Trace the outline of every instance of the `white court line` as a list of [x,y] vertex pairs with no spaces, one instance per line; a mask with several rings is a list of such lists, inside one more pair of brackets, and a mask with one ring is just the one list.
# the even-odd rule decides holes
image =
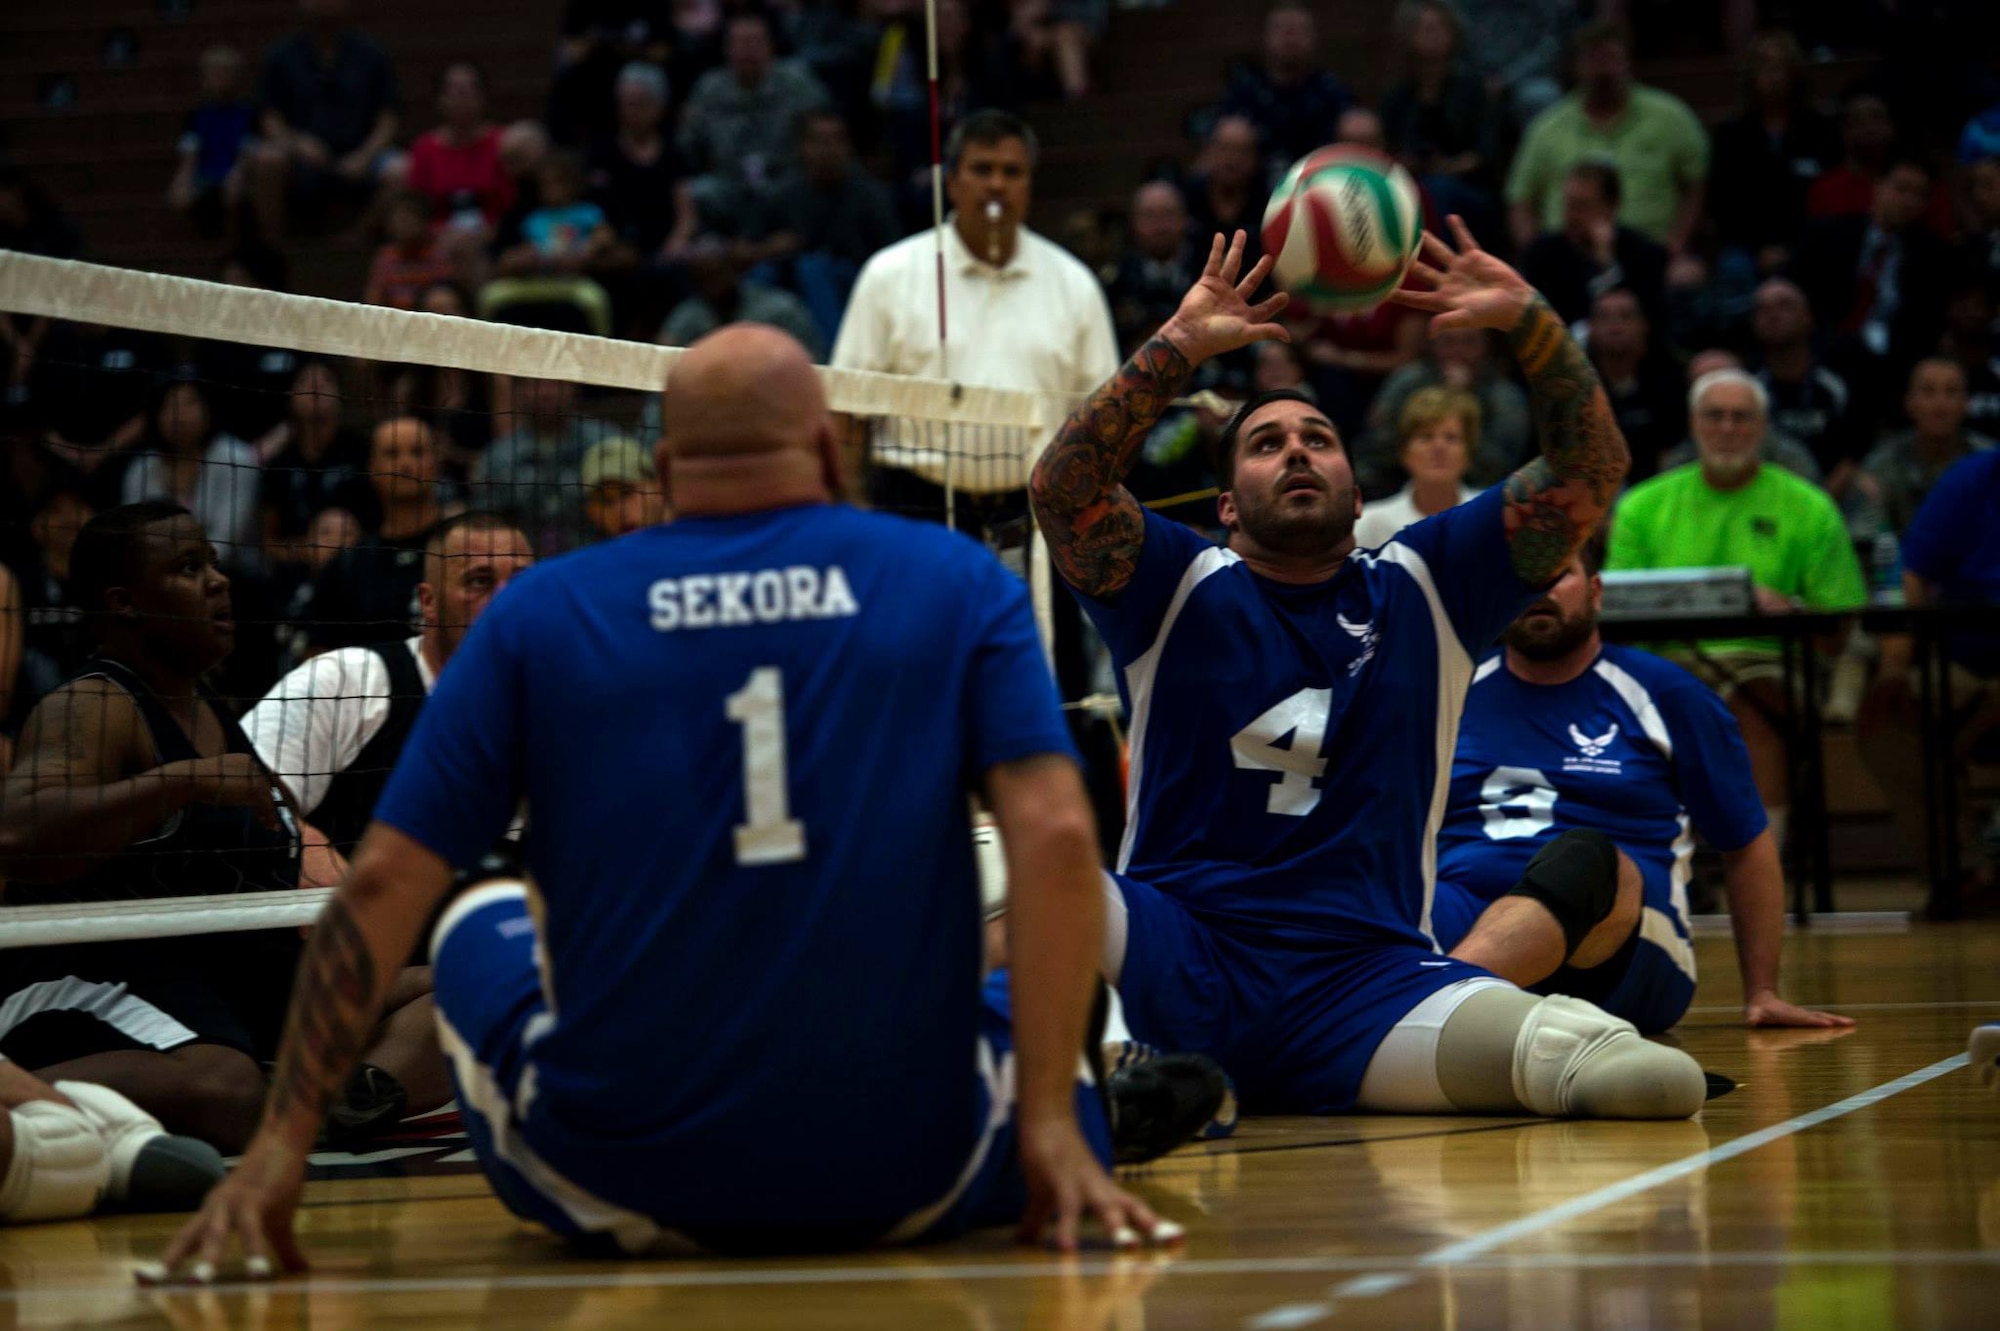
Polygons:
[[[1426,1271],[1445,1264],[1469,1270],[1614,1266],[1631,1267],[1734,1264],[1921,1265],[2000,1264],[2000,1254],[1962,1252],[1651,1254],[1632,1255],[1541,1253],[1489,1257],[1491,1249],[1872,1104],[1966,1065],[1968,1057],[1961,1053],[1857,1095],[1448,1246],[1411,1258],[1377,1256],[1175,1260],[1170,1253],[1155,1256],[1167,1274],[1193,1276],[1299,1273],[1358,1273],[1342,1291],[1381,1293],[1410,1282],[1402,1271]],[[456,1292],[493,1289],[826,1285],[952,1280],[978,1281],[1044,1278],[1058,1272],[1045,1260],[948,1265],[684,1271],[670,1267],[625,1272],[524,1274],[511,1276],[311,1278],[303,1284],[331,1292]],[[1128,1270],[1139,1257],[1124,1254],[1114,1258],[1088,1258],[1070,1270],[1092,1275]],[[175,1285],[148,1291],[167,1295],[270,1288],[239,1282],[194,1289]],[[129,1286],[123,1282],[33,1292],[38,1295],[92,1296]],[[1332,1312],[1331,1304],[1293,1304],[1265,1314],[1280,1319],[1315,1311],[1314,1321]],[[1266,1331],[1307,1322],[1251,1320],[1245,1325]],[[17,1302],[27,1291],[0,1287],[0,1305]]]
[[[1967,1065],[1968,1055],[1960,1053],[1824,1107],[1747,1134],[1726,1143],[1614,1183],[1422,1255],[1402,1270],[1381,1270],[1349,1280],[1329,1291],[1333,1299],[1372,1297],[1412,1284],[1417,1274],[1445,1267],[1465,1266],[1501,1246],[1560,1225],[1649,1190],[1872,1105]],[[1284,1304],[1245,1320],[1247,1331],[1286,1331],[1322,1320],[1335,1312],[1333,1301]]]
[[[1974,1000],[1853,1003],[1849,1004],[1823,1003],[1808,1005],[1834,1012],[1905,1011],[1969,1008],[1988,1009],[2000,1015],[2000,998]],[[1693,1006],[1686,1010],[1689,1015],[1741,1013],[1741,1005],[1716,1005],[1712,1006]],[[1787,1029],[1782,1027],[1764,1027],[1760,1028],[1745,1028],[1772,1031]]]
[[[165,1295],[308,1289],[317,1293],[437,1293],[520,1290],[797,1286],[1029,1280],[1070,1275],[1097,1276],[1126,1273],[1136,1265],[1155,1265],[1165,1276],[1188,1277],[1288,1274],[1392,1273],[1395,1268],[1415,1269],[1424,1258],[1372,1255],[1223,1259],[1178,1259],[1170,1252],[1085,1257],[1073,1265],[1044,1259],[954,1265],[683,1270],[672,1264],[640,1270],[442,1277],[307,1278],[301,1281],[261,1282],[228,1281],[201,1287],[178,1285],[145,1287],[123,1280],[107,1285],[31,1290],[0,1287],[0,1306],[25,1298],[98,1296],[120,1290]],[[1673,1268],[1703,1266],[1845,1266],[2000,1267],[2000,1250],[1793,1251],[1772,1250],[1717,1253],[1535,1253],[1490,1255],[1458,1263],[1456,1269],[1470,1271]]]

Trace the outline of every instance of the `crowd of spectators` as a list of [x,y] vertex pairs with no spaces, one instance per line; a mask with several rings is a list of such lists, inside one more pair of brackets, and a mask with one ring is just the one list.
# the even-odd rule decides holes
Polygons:
[[[1968,61],[1947,62],[1931,97],[1912,97],[1910,16],[1883,30],[1881,63],[1837,89],[1815,69],[1823,46],[1871,36],[1778,4],[1723,3],[1714,39],[1741,74],[1736,109],[1707,126],[1679,97],[1638,77],[1665,6],[1597,0],[1403,0],[1372,104],[1332,70],[1313,7],[1280,0],[1260,14],[1257,54],[1217,69],[1212,98],[1189,114],[1182,160],[1132,164],[1109,228],[1064,230],[1073,253],[1029,226],[1040,154],[1030,104],[1090,95],[1093,44],[1111,6],[1086,0],[942,0],[937,9],[947,208],[942,279],[956,326],[979,329],[945,354],[937,344],[923,7],[911,0],[779,4],[570,0],[558,35],[547,107],[538,119],[497,122],[480,68],[462,60],[440,71],[426,131],[412,136],[393,64],[338,0],[302,0],[305,25],[252,62],[227,47],[203,55],[170,199],[227,249],[229,281],[282,287],[281,246],[325,225],[358,226],[375,238],[363,299],[384,305],[683,344],[735,320],[779,325],[832,365],[1073,394],[1099,380],[1175,308],[1217,230],[1257,230],[1273,185],[1296,157],[1331,140],[1380,148],[1412,170],[1432,224],[1453,212],[1518,265],[1583,340],[1634,452],[1630,500],[1613,524],[1612,569],[1705,559],[1753,567],[1765,610],[1895,598],[1927,496],[2000,432],[2000,106],[2000,78]],[[334,365],[275,350],[206,343],[191,357],[148,335],[1,316],[10,405],[47,447],[20,463],[10,552],[42,680],[63,655],[58,524],[120,500],[172,498],[196,512],[249,596],[290,627],[245,682],[309,651],[354,642],[406,617],[425,528],[460,506],[505,510],[541,558],[664,509],[639,420],[557,381],[496,379],[442,368]],[[1475,332],[1434,337],[1403,307],[1342,316],[1294,304],[1291,344],[1220,359],[1150,440],[1136,481],[1178,494],[1214,483],[1204,458],[1230,402],[1259,386],[1298,385],[1342,426],[1367,503],[1370,541],[1504,477],[1536,447],[1528,400],[1503,344]],[[1021,521],[1020,486],[1040,440],[980,444],[982,465],[952,474],[957,441],[887,420],[855,426],[876,503],[999,529]],[[0,246],[72,254],[77,235],[30,179],[0,171]],[[1744,668],[1717,680],[1755,739],[1782,719],[1755,641],[1719,654]],[[1846,644],[1843,658],[1866,669],[1875,647]],[[1721,541],[1694,551],[1683,527]]]

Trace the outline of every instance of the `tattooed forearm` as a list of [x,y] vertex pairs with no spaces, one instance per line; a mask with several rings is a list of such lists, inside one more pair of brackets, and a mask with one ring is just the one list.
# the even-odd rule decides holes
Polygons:
[[367,941],[339,892],[334,894],[313,929],[299,971],[272,1094],[270,1117],[276,1120],[304,1111],[316,1121],[324,1116],[375,1029],[380,1001],[375,963]]
[[1088,595],[1107,595],[1120,589],[1132,578],[1143,540],[1143,511],[1122,484],[1152,426],[1186,385],[1194,367],[1166,337],[1154,335],[1063,424],[1033,470],[1029,493],[1036,519],[1049,545],[1052,562],[1067,582]]
[[1514,569],[1525,580],[1535,584],[1551,581],[1608,514],[1629,466],[1629,451],[1593,366],[1546,301],[1537,296],[1507,336],[1528,381],[1543,453],[1508,479],[1506,525]]

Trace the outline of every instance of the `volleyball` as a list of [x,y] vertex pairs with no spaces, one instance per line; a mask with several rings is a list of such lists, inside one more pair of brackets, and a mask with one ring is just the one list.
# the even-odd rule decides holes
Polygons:
[[1272,196],[1261,227],[1264,252],[1275,256],[1274,275],[1279,286],[1309,306],[1341,312],[1361,312],[1377,306],[1400,284],[1420,246],[1423,219],[1416,183],[1406,169],[1374,150],[1345,144],[1318,149],[1292,166]]

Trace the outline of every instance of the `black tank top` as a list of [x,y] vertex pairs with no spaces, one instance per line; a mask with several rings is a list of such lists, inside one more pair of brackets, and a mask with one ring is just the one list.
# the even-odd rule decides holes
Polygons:
[[422,677],[406,640],[401,640],[369,647],[385,665],[390,683],[390,710],[382,726],[356,756],[354,761],[332,779],[311,820],[343,856],[350,856],[371,819],[373,811],[427,697]]
[[[251,809],[191,803],[167,818],[153,833],[134,841],[126,851],[76,878],[54,883],[9,883],[5,894],[9,905],[73,903],[247,892],[297,888],[300,865],[300,841],[296,820],[273,779],[271,783],[278,806],[280,829],[262,828]],[[150,733],[158,765],[200,758],[191,740],[166,707],[136,673],[109,657],[93,656],[71,681],[102,677],[125,691],[135,702]],[[197,685],[199,696],[211,708],[224,730],[227,753],[255,754],[246,736],[221,700],[205,686]]]

